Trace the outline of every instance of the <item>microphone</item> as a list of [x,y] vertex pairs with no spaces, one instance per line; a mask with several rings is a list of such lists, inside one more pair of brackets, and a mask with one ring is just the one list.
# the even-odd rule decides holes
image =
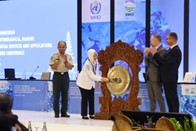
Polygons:
[[35,76],[34,78],[33,75],[35,72],[39,67],[40,66],[37,66],[30,77],[28,78],[31,80],[36,80]]

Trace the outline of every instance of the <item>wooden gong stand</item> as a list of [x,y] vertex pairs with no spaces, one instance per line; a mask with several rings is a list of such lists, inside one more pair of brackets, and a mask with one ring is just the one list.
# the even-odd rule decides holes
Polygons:
[[140,50],[136,50],[135,51],[134,46],[130,46],[130,45],[120,40],[108,46],[107,46],[105,50],[101,50],[98,54],[98,60],[101,65],[100,70],[102,73],[102,77],[107,77],[107,74],[110,67],[115,61],[120,60],[125,61],[130,67],[132,71],[132,80],[130,92],[128,97],[128,101],[126,101],[120,97],[112,101],[112,97],[111,94],[108,89],[106,83],[102,83],[101,87],[101,91],[103,95],[99,97],[99,103],[101,104],[100,111],[100,112],[95,113],[95,119],[103,119],[107,120],[112,118],[111,117],[119,114],[123,110],[139,110],[138,106],[141,104],[141,98],[137,98],[139,91],[139,83],[138,74],[140,70],[139,66],[142,62],[143,58],[143,54]]

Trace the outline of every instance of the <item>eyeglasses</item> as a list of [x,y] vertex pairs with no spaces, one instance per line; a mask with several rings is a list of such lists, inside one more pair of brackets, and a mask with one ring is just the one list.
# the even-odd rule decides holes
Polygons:
[[165,39],[167,40],[171,39],[173,38],[169,37],[167,38]]

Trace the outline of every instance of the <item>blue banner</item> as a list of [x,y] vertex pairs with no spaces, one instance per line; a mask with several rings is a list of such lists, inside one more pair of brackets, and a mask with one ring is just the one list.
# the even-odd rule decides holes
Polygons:
[[[0,80],[0,93],[6,93],[10,95],[14,98],[14,104],[13,109],[18,110],[44,111],[53,111],[52,81],[42,81],[34,80],[36,81],[20,80],[12,80],[8,81],[4,80]],[[190,84],[186,83],[188,84],[178,84],[178,93],[180,104],[180,112],[184,113],[188,113],[192,115],[194,120],[196,119],[196,109],[195,111],[196,103],[195,99],[196,95],[196,85],[194,84]],[[69,92],[68,97],[69,95],[68,106],[68,112],[71,113],[80,114],[81,110],[81,96],[79,88],[77,86],[75,81],[71,81],[70,84]],[[150,111],[150,104],[147,90],[146,83],[140,83],[140,88],[138,96],[140,98],[142,98],[141,104],[139,107],[141,111]],[[101,90],[102,89],[98,87],[96,88],[95,89],[95,112],[100,112],[100,108],[99,97],[102,96]],[[128,100],[129,90],[128,92],[122,95],[121,96],[124,100]],[[115,99],[120,96],[112,95],[112,98]],[[167,107],[167,102],[166,104],[165,94],[163,94],[166,106]],[[159,106],[157,105],[156,111],[159,112]]]

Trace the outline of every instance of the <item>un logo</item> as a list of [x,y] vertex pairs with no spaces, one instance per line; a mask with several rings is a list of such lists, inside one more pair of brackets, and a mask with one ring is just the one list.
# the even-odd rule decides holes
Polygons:
[[99,14],[101,10],[101,3],[96,1],[95,0],[92,4],[91,2],[90,9],[92,14]]

